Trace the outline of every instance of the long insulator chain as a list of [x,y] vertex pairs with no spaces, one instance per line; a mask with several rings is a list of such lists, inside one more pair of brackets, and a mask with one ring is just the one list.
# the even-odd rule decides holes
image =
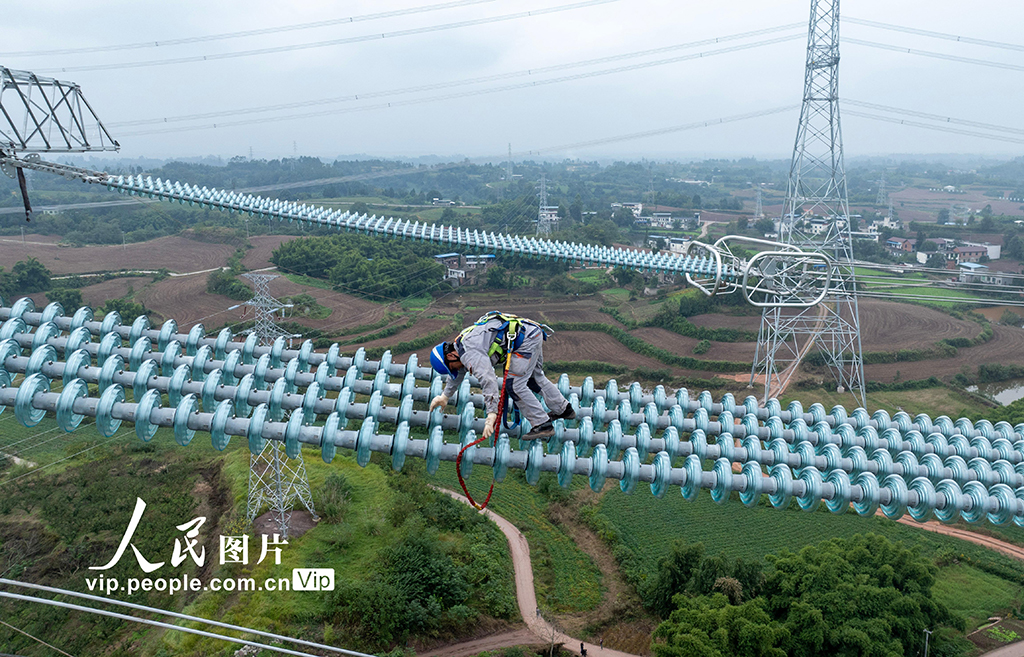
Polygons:
[[[817,403],[806,414],[796,401],[784,412],[775,401],[758,408],[752,396],[739,406],[729,394],[716,403],[705,390],[693,401],[684,389],[669,398],[661,387],[645,396],[635,383],[623,394],[612,380],[603,391],[594,391],[592,382],[567,392],[581,418],[575,423],[556,422],[556,434],[548,444],[522,443],[523,450],[512,451],[509,435],[500,435],[496,447],[464,450],[464,471],[476,464],[492,467],[499,482],[510,467],[526,470],[527,480],[535,483],[541,471],[552,471],[566,487],[574,475],[586,475],[597,491],[612,477],[628,493],[642,480],[660,497],[670,485],[679,485],[688,500],[707,487],[719,502],[736,490],[744,503],[755,504],[763,492],[775,506],[786,506],[794,496],[801,507],[810,511],[822,501],[837,514],[851,504],[866,516],[880,506],[886,515],[954,519],[958,513],[969,521],[1023,522],[1024,504],[1024,425],[957,420],[876,413],[835,407],[828,416]],[[223,450],[231,436],[245,436],[255,451],[268,439],[284,441],[288,454],[297,454],[301,443],[317,445],[328,462],[339,447],[356,450],[357,461],[365,465],[372,451],[388,452],[397,468],[410,456],[425,458],[432,473],[441,460],[453,461],[483,426],[466,385],[459,414],[413,410],[413,402],[429,400],[441,379],[431,378],[431,388],[417,386],[418,365],[392,363],[389,353],[376,362],[341,355],[334,345],[327,354],[274,347],[248,349],[252,364],[242,362],[247,343],[232,342],[229,332],[207,339],[200,328],[181,335],[172,323],[152,330],[144,317],[124,327],[114,313],[95,323],[86,307],[68,319],[56,303],[37,313],[27,299],[0,310],[0,358],[5,376],[25,374],[21,386],[0,391],[0,404],[14,406],[16,415],[27,425],[40,421],[46,410],[56,412],[59,426],[70,432],[85,415],[95,416],[101,432],[112,436],[122,420],[134,421],[139,438],[150,439],[158,426],[171,427],[179,443],[188,444],[196,430],[210,431],[214,446]],[[50,378],[61,378],[66,386],[61,393],[48,393]],[[430,438],[420,441],[409,436],[413,427],[426,427]],[[396,425],[393,436],[374,433],[380,422]],[[445,432],[458,432],[460,443],[444,443]],[[100,398],[88,398],[89,382],[101,388]],[[346,430],[350,418],[363,421],[358,431]],[[402,399],[396,407],[385,407],[384,397]],[[298,410],[288,422],[279,422],[285,410]],[[366,403],[355,401],[356,390],[371,397]],[[319,415],[328,417],[323,427],[310,425]],[[340,391],[334,400],[322,396],[327,389]],[[164,392],[174,408],[160,408]],[[404,377],[401,385],[387,381],[392,374]],[[330,372],[348,364],[344,377]],[[125,402],[126,387],[138,402]],[[92,342],[92,329],[98,331],[99,343]],[[304,371],[317,361],[316,372]]]

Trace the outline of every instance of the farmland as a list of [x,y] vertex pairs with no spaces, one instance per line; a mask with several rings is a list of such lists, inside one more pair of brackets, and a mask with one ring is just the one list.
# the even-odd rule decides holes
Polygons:
[[973,627],[993,613],[1019,605],[1024,598],[1024,564],[977,546],[955,539],[917,530],[881,517],[860,518],[852,514],[837,516],[823,509],[810,514],[793,509],[778,510],[762,505],[752,509],[746,508],[735,498],[722,506],[703,493],[695,502],[686,502],[681,496],[670,494],[660,500],[653,497],[648,489],[639,487],[631,497],[613,489],[605,493],[597,508],[616,528],[620,542],[632,551],[630,558],[635,566],[653,576],[660,558],[668,554],[673,542],[704,543],[709,554],[723,553],[731,558],[759,561],[767,554],[785,550],[794,551],[832,537],[847,538],[858,533],[873,532],[916,549],[930,560],[949,553],[957,554],[957,564],[947,564],[939,570],[936,598],[956,613],[965,615]]

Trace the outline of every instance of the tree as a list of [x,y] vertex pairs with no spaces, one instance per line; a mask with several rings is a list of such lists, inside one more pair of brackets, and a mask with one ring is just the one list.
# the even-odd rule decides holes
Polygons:
[[576,194],[574,199],[568,210],[569,218],[577,222],[582,222],[582,218],[583,204],[581,194]]
[[350,207],[349,212],[352,214],[358,215],[367,214],[369,210],[368,205],[364,202],[360,201],[355,203]]
[[657,576],[650,580],[643,596],[647,605],[656,613],[665,618],[676,608],[673,602],[674,596],[687,590],[688,585],[704,557],[705,549],[703,543],[689,544],[678,541],[673,544],[671,553],[660,561]]
[[636,218],[632,211],[629,208],[621,207],[615,210],[612,219],[615,225],[628,228],[634,223]]
[[932,598],[932,589],[935,579],[935,566],[912,551],[882,536],[867,534],[844,539],[834,539],[803,548],[798,554],[785,551],[767,557],[774,568],[768,573],[764,592],[768,602],[766,610],[775,619],[784,622],[793,638],[789,653],[802,655],[823,654],[878,655],[917,654],[923,647],[923,629],[944,625],[962,628],[965,623]]
[[128,299],[110,299],[105,302],[101,308],[103,313],[108,313],[116,311],[124,321],[131,323],[137,316],[147,314],[144,305],[134,302]]
[[457,218],[457,214],[453,208],[449,206],[444,208],[441,214],[440,221],[445,224],[451,224],[455,222]]
[[926,267],[937,269],[945,269],[947,260],[941,253],[932,253],[928,258],[926,262]]
[[505,287],[506,283],[506,269],[499,265],[493,265],[487,272],[487,287],[495,289],[501,289]]
[[29,257],[27,261],[20,261],[13,266],[12,271],[14,278],[15,294],[29,294],[50,289],[50,271],[34,257]]
[[77,309],[83,305],[82,295],[80,290],[72,288],[54,288],[45,293],[48,301],[60,303],[62,307],[68,310]]
[[1024,260],[1024,239],[1019,235],[1015,235],[1006,241],[1005,247],[1006,257],[1020,260]]
[[653,634],[652,649],[656,657],[786,657],[787,653],[784,647],[789,639],[789,630],[781,624],[773,621],[764,608],[764,599],[753,600],[739,606],[731,605],[725,595],[715,594],[709,597],[688,598],[680,595],[675,598],[678,607],[665,622],[661,623]]
[[775,226],[774,221],[768,218],[762,218],[755,223],[755,227],[760,233],[765,234],[773,232],[775,230]]
[[738,231],[746,231],[748,227],[749,223],[749,218],[743,214],[742,216],[738,217],[736,223]]
[[938,211],[937,217],[937,223],[941,225],[947,223],[950,218],[950,212],[948,208],[943,208]]

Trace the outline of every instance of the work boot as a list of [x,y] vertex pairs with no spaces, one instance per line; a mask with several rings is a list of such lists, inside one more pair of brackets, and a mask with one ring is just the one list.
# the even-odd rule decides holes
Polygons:
[[539,440],[547,441],[555,432],[552,422],[549,420],[534,428],[521,439],[526,441]]
[[571,404],[567,402],[565,408],[561,413],[549,413],[549,418],[552,422],[558,419],[569,420],[574,420],[576,417],[576,413]]

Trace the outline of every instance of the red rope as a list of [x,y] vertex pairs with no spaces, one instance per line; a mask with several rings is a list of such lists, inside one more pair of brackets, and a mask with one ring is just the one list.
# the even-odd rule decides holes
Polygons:
[[[486,498],[482,504],[478,504],[473,498],[468,490],[461,472],[461,462],[465,451],[471,447],[475,446],[485,441],[485,437],[481,436],[480,438],[468,444],[461,448],[457,456],[456,465],[457,474],[459,482],[468,500],[473,507],[479,510],[483,510],[488,504],[494,489],[494,484],[493,480]],[[493,435],[496,436],[498,431],[504,409],[506,397],[505,393],[511,356],[511,352],[507,358],[499,400],[499,402]],[[495,439],[495,449],[496,447],[496,438]]]

